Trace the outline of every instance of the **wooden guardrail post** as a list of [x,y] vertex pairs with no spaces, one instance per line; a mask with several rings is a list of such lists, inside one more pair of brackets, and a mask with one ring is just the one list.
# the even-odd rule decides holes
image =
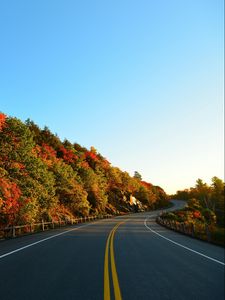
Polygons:
[[177,224],[175,220],[174,223],[174,228],[177,232]]
[[181,224],[182,232],[183,233],[185,233],[185,228],[184,223]]
[[16,237],[16,230],[15,226],[12,226],[12,236],[15,237]]
[[195,234],[195,228],[193,223],[191,223],[191,234],[194,238]]
[[45,226],[44,223],[43,218],[42,221],[42,231],[46,230],[45,229],[45,227],[43,226]]
[[174,219],[174,230],[178,229],[177,228],[176,225],[176,221]]
[[211,240],[211,235],[208,224],[207,225],[206,223],[205,228],[207,239],[210,243]]

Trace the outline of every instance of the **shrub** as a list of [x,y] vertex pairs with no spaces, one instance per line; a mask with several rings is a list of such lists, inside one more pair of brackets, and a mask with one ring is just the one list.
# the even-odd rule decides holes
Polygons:
[[212,241],[218,244],[225,246],[225,228],[220,228],[216,227],[211,233],[211,237]]
[[216,224],[216,217],[215,213],[211,210],[207,208],[205,209],[203,209],[202,212],[203,215],[207,224]]

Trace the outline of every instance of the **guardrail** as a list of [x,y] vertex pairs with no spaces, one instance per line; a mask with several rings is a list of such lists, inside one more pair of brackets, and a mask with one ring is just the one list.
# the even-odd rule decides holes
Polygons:
[[63,220],[48,222],[44,222],[44,220],[41,221],[43,222],[21,225],[2,227],[0,227],[0,239],[9,238],[15,238],[15,237],[27,234],[44,231],[56,228],[59,228],[63,226],[74,225],[79,223],[83,223],[93,221],[99,219],[104,219],[113,217],[113,215],[107,214],[106,215],[102,215],[85,217]]
[[192,223],[182,223],[171,220],[166,219],[159,216],[158,216],[156,220],[158,224],[159,224],[173,230],[199,239],[206,240],[209,242],[211,242],[212,241],[211,234],[209,227],[207,224],[199,226],[197,226]]

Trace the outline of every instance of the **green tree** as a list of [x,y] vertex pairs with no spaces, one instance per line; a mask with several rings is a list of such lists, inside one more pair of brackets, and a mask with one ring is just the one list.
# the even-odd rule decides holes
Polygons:
[[135,191],[134,195],[143,205],[147,205],[148,207],[150,206],[152,201],[151,202],[149,190],[145,187],[141,185],[137,191]]
[[142,178],[141,174],[137,171],[136,172],[135,170],[134,175],[133,177],[141,181],[142,179]]
[[211,186],[212,192],[211,197],[213,205],[214,211],[216,213],[217,221],[219,225],[224,227],[225,223],[224,217],[225,213],[225,209],[224,188],[224,182],[220,179],[217,177],[213,177]]
[[80,176],[82,180],[84,187],[88,194],[87,198],[91,206],[91,209],[93,213],[104,212],[108,199],[106,191],[107,191],[107,182],[100,170],[96,170],[96,172],[94,172],[94,170],[90,168],[85,168],[80,170]]
[[72,167],[66,164],[60,159],[51,166],[51,170],[55,176],[56,184],[56,195],[60,203],[69,208],[73,213],[73,214],[78,215],[80,214],[86,216],[90,213],[89,212],[90,206],[87,199],[87,193],[84,188],[77,174],[73,171]]
[[0,142],[1,146],[0,151],[0,166],[6,170],[9,177],[12,180],[18,185],[22,192],[21,199],[27,204],[23,206],[23,215],[26,216],[27,221],[33,221],[40,218],[43,211],[54,205],[54,199],[55,192],[54,183],[55,183],[53,174],[49,172],[46,166],[41,159],[35,156],[33,152],[34,146],[33,136],[28,127],[19,120],[15,118],[7,118],[6,125],[0,133]]
[[198,179],[196,182],[195,189],[193,189],[193,193],[195,194],[195,198],[199,199],[204,206],[209,209],[213,209],[213,206],[211,200],[211,188],[206,184],[208,183],[203,183],[202,179]]

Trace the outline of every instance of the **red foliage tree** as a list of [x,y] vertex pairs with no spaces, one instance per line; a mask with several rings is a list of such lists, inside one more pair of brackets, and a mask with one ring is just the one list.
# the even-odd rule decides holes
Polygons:
[[150,190],[152,189],[153,185],[150,183],[144,182],[146,181],[141,181],[141,185]]
[[42,146],[42,152],[43,158],[49,159],[50,158],[55,158],[56,156],[56,152],[52,147],[47,144],[43,143]]
[[51,166],[53,162],[57,161],[58,159],[56,157],[56,152],[52,147],[47,144],[43,143],[41,146],[37,145],[34,147],[32,151],[35,156],[41,158],[41,160],[49,166]]
[[5,222],[8,224],[13,224],[16,218],[21,206],[20,200],[21,194],[22,194],[20,189],[17,185],[17,184],[5,178],[0,178],[0,210]]
[[92,160],[97,161],[98,159],[97,154],[91,151],[86,151],[85,154],[86,159],[87,158],[91,158]]
[[77,161],[78,157],[73,151],[74,150],[68,149],[67,149],[63,146],[62,145],[59,149],[58,153],[59,157],[63,158],[63,160],[67,163],[73,163]]
[[0,113],[0,132],[4,126],[6,117],[6,115],[2,113]]
[[91,168],[94,169],[95,169],[96,166],[99,161],[98,157],[96,153],[92,151],[86,151],[85,154],[85,159],[88,163]]

